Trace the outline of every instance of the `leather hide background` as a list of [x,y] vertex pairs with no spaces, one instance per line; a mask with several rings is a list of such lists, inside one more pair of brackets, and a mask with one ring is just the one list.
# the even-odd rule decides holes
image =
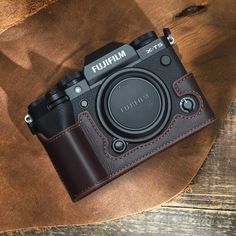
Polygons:
[[[163,203],[169,200],[181,192],[191,181],[203,163],[212,145],[217,132],[217,127],[224,116],[236,92],[235,67],[235,55],[236,51],[235,36],[235,24],[229,16],[222,11],[216,11],[218,3],[210,4],[206,12],[195,16],[175,18],[179,11],[186,7],[186,3],[170,4],[165,5],[165,1],[143,0],[131,1],[121,0],[117,1],[103,0],[94,1],[90,0],[60,0],[30,17],[23,23],[8,30],[0,35],[0,211],[0,231],[27,227],[76,224],[85,224],[103,221],[139,212]],[[24,122],[24,116],[27,111],[27,105],[34,100],[66,75],[82,67],[85,55],[113,40],[124,42],[129,42],[146,31],[154,30],[161,34],[162,27],[170,27],[172,31],[182,56],[182,60],[187,70],[194,73],[197,81],[213,109],[218,119],[216,123],[147,161],[138,167],[80,201],[73,204],[36,136],[32,136]],[[228,1],[224,1],[224,7],[233,5]]]

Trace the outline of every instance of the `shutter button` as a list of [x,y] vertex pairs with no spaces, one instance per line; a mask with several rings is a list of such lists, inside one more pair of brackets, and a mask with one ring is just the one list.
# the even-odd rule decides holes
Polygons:
[[115,152],[120,153],[124,152],[126,148],[126,145],[125,141],[124,141],[120,139],[117,139],[113,141],[112,147]]
[[181,99],[180,103],[180,107],[183,112],[188,113],[192,112],[195,108],[196,107],[196,103],[194,99],[190,97],[185,97]]

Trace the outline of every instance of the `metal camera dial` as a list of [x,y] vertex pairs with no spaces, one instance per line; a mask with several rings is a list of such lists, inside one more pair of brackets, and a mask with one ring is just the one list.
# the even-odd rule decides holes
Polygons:
[[74,85],[79,82],[82,78],[83,77],[82,72],[76,71],[78,72],[75,72],[70,75],[65,77],[65,78],[58,82],[57,86],[60,88],[65,89],[70,87]]

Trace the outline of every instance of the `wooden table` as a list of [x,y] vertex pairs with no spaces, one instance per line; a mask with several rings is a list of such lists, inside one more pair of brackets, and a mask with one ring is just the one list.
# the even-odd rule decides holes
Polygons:
[[[206,161],[192,183],[186,190],[186,191],[171,201],[165,204],[161,207],[157,207],[143,213],[96,225],[82,226],[84,227],[75,226],[55,227],[42,230],[29,230],[21,232],[4,233],[0,235],[97,235],[137,235],[141,234],[150,235],[154,234],[157,235],[202,235],[236,235],[236,135],[236,99],[231,106],[227,116],[218,133],[218,137]],[[1,31],[19,22],[39,9],[51,2],[45,0],[36,6],[32,3],[32,10],[26,13],[22,10],[23,13],[19,15],[13,15],[4,22],[5,25],[0,30]],[[0,0],[0,4],[9,4],[8,3]]]

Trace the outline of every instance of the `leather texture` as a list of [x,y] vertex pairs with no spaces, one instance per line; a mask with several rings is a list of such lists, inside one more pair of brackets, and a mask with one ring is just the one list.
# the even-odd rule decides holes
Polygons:
[[[90,224],[140,212],[168,201],[185,189],[194,177],[204,161],[216,135],[218,125],[223,118],[236,92],[235,67],[235,38],[228,29],[234,27],[234,22],[225,16],[225,11],[220,12],[213,6],[220,3],[209,4],[208,12],[192,18],[180,19],[175,23],[170,23],[172,15],[177,13],[175,3],[164,11],[165,0],[160,4],[156,1],[133,1],[121,0],[117,1],[105,0],[61,0],[29,18],[22,24],[12,28],[0,35],[0,160],[0,231],[20,228],[58,225],[81,224]],[[35,136],[33,137],[24,122],[24,116],[27,112],[27,105],[37,97],[45,92],[65,76],[83,66],[83,60],[86,55],[111,41],[129,42],[142,33],[152,30],[162,33],[160,29],[167,26],[171,28],[177,44],[183,57],[183,63],[188,71],[192,71],[195,75],[197,81],[217,117],[217,122],[151,158],[135,168],[77,202],[73,203],[60,180],[43,147]],[[216,20],[221,23],[216,27]]]
[[78,115],[78,123],[70,127],[50,138],[47,138],[40,133],[38,137],[47,151],[52,162],[69,193],[73,201],[77,201],[107,183],[136,166],[153,155],[158,153],[201,129],[206,126],[212,123],[215,119],[214,115],[205,98],[201,92],[194,78],[193,74],[187,74],[174,82],[172,87],[178,97],[192,95],[197,99],[198,107],[195,113],[189,115],[177,114],[170,120],[169,124],[161,134],[147,142],[141,144],[119,156],[112,156],[109,152],[109,142],[102,132],[97,126],[89,112],[85,111]]

